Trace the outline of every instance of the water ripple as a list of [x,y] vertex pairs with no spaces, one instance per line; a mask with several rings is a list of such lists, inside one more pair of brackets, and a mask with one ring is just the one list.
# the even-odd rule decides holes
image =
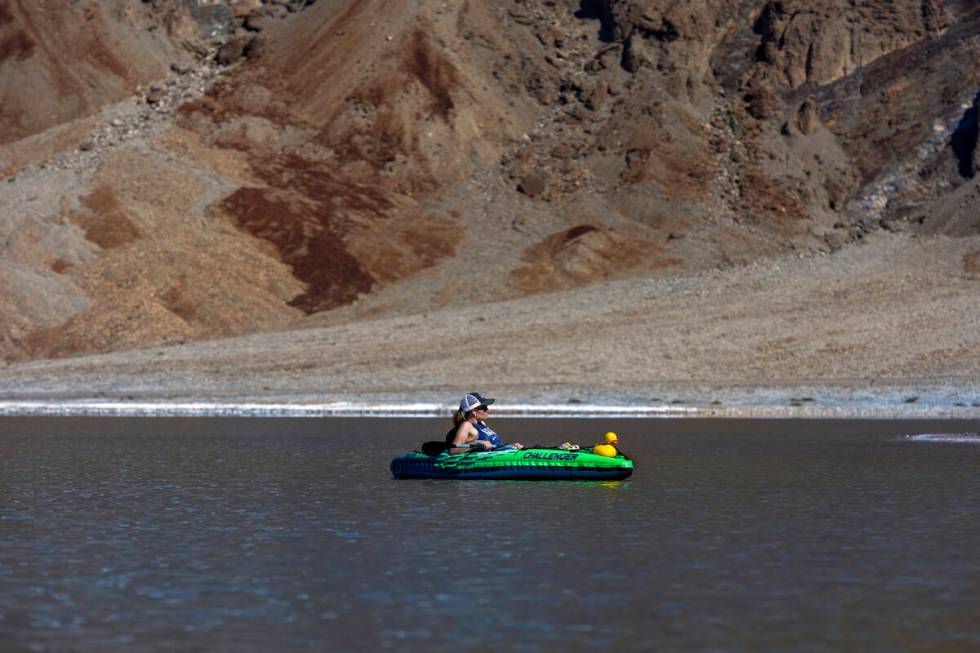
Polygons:
[[926,433],[906,436],[907,441],[921,442],[953,443],[980,444],[980,434],[976,433]]

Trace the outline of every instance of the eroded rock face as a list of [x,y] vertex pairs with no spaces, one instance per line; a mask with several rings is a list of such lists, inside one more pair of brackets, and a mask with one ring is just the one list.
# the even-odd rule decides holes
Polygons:
[[[132,94],[140,84],[164,75],[175,51],[169,40],[148,36],[146,30],[154,23],[137,3],[123,0],[101,3],[65,3],[48,0],[29,2],[2,0],[0,4],[0,110],[0,144],[8,143],[59,124],[90,114],[105,104]],[[45,111],[37,111],[37,106],[45,106]]]
[[911,1],[891,3],[853,3],[842,0],[777,0],[766,2],[753,28],[761,37],[758,57],[774,68],[771,74],[772,80],[794,89],[804,84],[826,84],[842,77],[888,53],[937,34],[952,22],[940,0]]
[[608,39],[622,44],[620,64],[634,74],[645,66],[657,71],[665,78],[669,91],[676,96],[695,100],[705,84],[710,84],[709,61],[714,48],[739,14],[739,1],[726,0],[679,3],[668,0],[595,0],[591,4],[595,13],[601,17]]
[[812,96],[808,96],[800,106],[796,114],[795,121],[795,125],[799,132],[805,135],[812,134],[820,126],[819,107],[818,103]]
[[[169,67],[207,54],[229,36],[232,42],[219,52],[223,65],[232,64],[246,54],[249,41],[245,28],[247,21],[279,20],[313,4],[316,0],[285,0],[267,5],[259,0],[237,2],[193,0],[110,0],[103,2],[59,2],[55,0],[0,0],[0,133],[0,145],[91,114],[107,104],[128,97],[152,81],[166,76]],[[38,104],[46,107],[45,111],[36,111]]]
[[[489,283],[481,300],[568,288],[619,276],[746,263],[775,253],[837,250],[874,229],[928,228],[949,233],[972,233],[963,209],[978,167],[976,94],[980,84],[980,13],[966,3],[914,0],[879,3],[838,0],[518,0],[429,3],[404,0],[136,1],[78,4],[38,19],[51,2],[0,0],[0,127],[13,139],[83,115],[93,122],[64,131],[72,151],[98,155],[100,173],[46,205],[47,224],[24,221],[4,231],[5,255],[3,306],[23,306],[31,315],[0,323],[0,356],[44,356],[281,328],[304,315],[356,308],[363,299],[419,279],[434,306],[456,296],[460,258],[487,253]],[[53,114],[27,111],[31,102],[9,89],[28,80],[62,80]],[[95,108],[135,91],[136,113],[99,126]],[[19,208],[31,204],[10,148],[0,148],[0,182],[13,178]],[[55,146],[59,138],[11,141],[20,152]],[[501,227],[520,233],[501,245],[484,235]],[[51,302],[31,302],[33,288],[50,288]],[[165,255],[171,246],[187,250],[179,266]],[[50,54],[69,47],[82,53],[75,60]],[[90,49],[90,32],[100,35],[104,50]],[[213,292],[206,281],[227,272]],[[143,124],[161,124],[149,138]],[[207,272],[181,274],[195,265]]]

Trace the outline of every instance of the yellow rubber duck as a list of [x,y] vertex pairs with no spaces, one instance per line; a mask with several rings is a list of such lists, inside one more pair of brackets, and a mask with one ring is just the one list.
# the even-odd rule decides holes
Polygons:
[[608,457],[616,457],[618,453],[617,445],[619,444],[618,436],[613,432],[607,432],[604,437],[604,442],[593,446],[591,451],[595,454]]

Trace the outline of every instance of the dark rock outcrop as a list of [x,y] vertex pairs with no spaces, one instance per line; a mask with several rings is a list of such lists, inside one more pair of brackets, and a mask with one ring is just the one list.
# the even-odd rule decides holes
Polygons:
[[965,111],[961,120],[951,137],[950,146],[957,160],[959,175],[965,179],[971,179],[975,177],[980,166],[980,147],[978,147],[978,139],[980,139],[980,95],[978,95],[970,108]]
[[980,97],[974,103],[973,107],[974,133],[978,137],[973,144],[973,159],[972,174],[975,176],[978,170],[980,170]]

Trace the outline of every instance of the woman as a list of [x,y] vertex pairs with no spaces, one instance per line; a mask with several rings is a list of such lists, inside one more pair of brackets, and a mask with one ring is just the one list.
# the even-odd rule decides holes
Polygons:
[[460,403],[459,409],[453,416],[454,427],[447,434],[447,440],[451,445],[449,450],[450,454],[464,453],[473,449],[482,450],[490,450],[496,447],[507,446],[521,450],[524,446],[519,443],[513,443],[508,445],[500,440],[498,434],[487,426],[485,421],[489,413],[489,407],[495,400],[491,398],[484,398],[478,393],[471,393],[464,396]]

